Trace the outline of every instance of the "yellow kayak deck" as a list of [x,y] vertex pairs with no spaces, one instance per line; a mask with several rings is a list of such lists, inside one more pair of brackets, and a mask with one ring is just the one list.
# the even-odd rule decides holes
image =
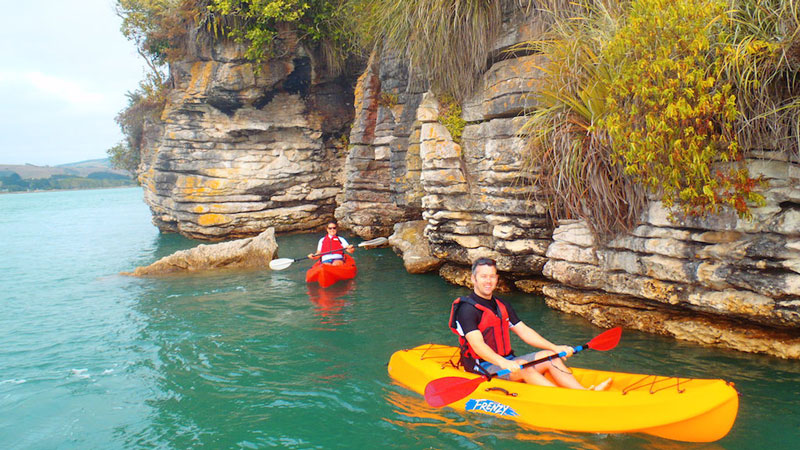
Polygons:
[[[738,394],[731,384],[719,379],[694,379],[591,370],[572,367],[573,374],[586,387],[611,377],[614,381],[608,390],[600,392],[538,386],[498,379],[482,383],[471,395],[447,405],[457,410],[493,415],[527,424],[539,428],[596,433],[622,433],[641,432],[669,439],[692,442],[711,442],[723,438],[732,427],[738,411]],[[397,351],[392,355],[388,367],[389,375],[400,384],[422,395],[429,381],[445,377],[461,377],[469,380],[479,376],[456,368],[459,357],[457,347],[434,344],[426,344],[410,349]]]

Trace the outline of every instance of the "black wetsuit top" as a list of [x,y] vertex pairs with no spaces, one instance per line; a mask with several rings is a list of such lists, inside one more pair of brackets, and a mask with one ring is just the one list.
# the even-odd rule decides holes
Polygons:
[[[483,312],[467,302],[462,301],[459,305],[455,319],[463,334],[464,335],[474,330],[479,330],[478,325],[482,319]],[[520,322],[520,320],[510,303],[496,297],[494,297],[490,300],[485,299],[472,292],[468,296],[478,304],[487,308],[499,316],[497,301],[501,302],[505,305],[509,319],[509,323],[513,326]],[[461,357],[461,365],[468,371],[481,374],[484,372],[478,367],[484,360]]]

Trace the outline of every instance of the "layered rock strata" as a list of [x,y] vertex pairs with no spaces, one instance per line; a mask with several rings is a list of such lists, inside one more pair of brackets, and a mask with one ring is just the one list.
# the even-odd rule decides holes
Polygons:
[[584,222],[564,223],[556,229],[548,252],[544,275],[562,284],[543,288],[549,304],[559,309],[579,314],[601,325],[618,324],[701,343],[720,345],[746,351],[767,353],[788,358],[800,358],[800,188],[800,166],[784,157],[782,159],[754,159],[749,161],[751,174],[764,177],[767,182],[765,207],[755,208],[753,220],[742,220],[731,212],[703,219],[673,220],[660,203],[652,203],[641,224],[629,234],[618,237],[603,245],[597,245]]
[[392,233],[395,222],[424,219],[428,224],[425,231],[433,256],[454,264],[467,265],[478,255],[495,257],[503,271],[512,274],[540,273],[551,232],[543,206],[531,201],[530,171],[523,168],[524,155],[523,142],[515,135],[525,121],[519,116],[529,104],[528,93],[536,86],[538,57],[506,52],[514,45],[536,36],[546,25],[530,10],[526,15],[507,0],[503,29],[491,52],[491,64],[474,96],[465,102],[463,116],[468,123],[463,131],[461,143],[456,143],[445,127],[439,123],[439,101],[417,87],[402,60],[388,53],[374,55],[357,88],[355,122],[351,136],[351,148],[346,167],[345,200],[336,213],[342,222],[365,238]]
[[[404,255],[425,255],[426,263],[409,270],[430,271],[444,262],[439,274],[451,281],[469,286],[469,263],[478,256],[494,256],[503,274],[518,288],[544,294],[549,306],[582,316],[601,326],[620,325],[701,343],[800,359],[800,165],[778,151],[757,153],[751,149],[750,171],[767,179],[767,205],[754,211],[754,221],[743,221],[728,213],[709,219],[673,222],[659,203],[652,203],[638,228],[601,245],[593,240],[585,224],[565,221],[554,231],[548,223],[544,204],[534,202],[530,180],[537,170],[525,167],[524,142],[518,136],[543,62],[538,55],[505,52],[513,45],[535,37],[547,25],[529,12],[509,12],[476,94],[465,102],[462,118],[468,121],[458,144],[439,120],[440,103],[396,55],[376,51],[357,83],[315,74],[313,55],[295,45],[289,57],[272,61],[257,72],[241,58],[241,49],[207,44],[173,67],[176,88],[171,92],[162,123],[148,129],[141,178],[155,221],[161,229],[206,239],[255,234],[272,225],[279,232],[311,230],[335,214],[345,228],[366,239],[396,233],[395,249]],[[353,117],[347,152],[340,140]]]
[[420,184],[419,126],[415,121],[416,111],[425,89],[414,89],[409,81],[407,65],[403,60],[388,52],[375,52],[356,86],[355,97],[356,112],[350,136],[350,148],[347,158],[343,202],[336,211],[336,216],[343,225],[366,239],[392,234],[395,224],[420,218],[422,190]]
[[341,192],[346,135],[353,114],[352,81],[345,77],[331,78],[314,66],[315,56],[299,45],[291,34],[282,37],[285,57],[272,59],[258,68],[246,60],[241,46],[228,42],[214,42],[198,37],[186,58],[169,66],[174,85],[170,90],[160,126],[146,142],[139,177],[158,229],[201,239],[219,239],[254,235],[272,226],[279,232],[316,229],[332,216]]
[[504,272],[526,274],[539,272],[546,261],[544,257],[551,235],[543,206],[532,200],[532,191],[522,166],[523,156],[521,139],[515,133],[523,124],[523,117],[497,118],[465,126],[462,145],[454,143],[445,127],[437,121],[437,103],[430,95],[419,109],[418,120],[422,123],[420,151],[422,160],[421,180],[425,193],[423,200],[424,211],[423,217],[428,223],[425,233],[429,240],[433,255],[450,262],[468,266],[478,256],[490,256],[498,262],[498,269]]

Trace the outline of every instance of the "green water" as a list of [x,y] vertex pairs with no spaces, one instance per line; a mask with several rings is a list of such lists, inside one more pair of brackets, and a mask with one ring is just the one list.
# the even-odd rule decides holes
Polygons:
[[[429,342],[453,343],[453,335],[445,326],[450,301],[467,291],[447,284],[435,275],[408,275],[391,249],[356,250],[359,273],[355,281],[324,291],[309,288],[303,280],[307,262],[299,261],[283,272],[244,271],[154,279],[138,279],[117,275],[198,243],[173,235],[160,235],[152,225],[139,188],[102,190],[0,195],[0,415],[0,446],[13,449],[208,448],[388,448],[393,449],[552,448],[556,449],[679,448],[728,449],[797,448],[800,437],[800,362],[701,347],[626,330],[617,349],[607,353],[587,351],[575,356],[570,363],[611,370],[695,377],[720,377],[734,382],[741,395],[739,417],[730,434],[714,444],[684,444],[642,435],[601,435],[537,431],[495,418],[428,408],[421,397],[393,384],[385,371],[391,352]],[[538,297],[510,295],[523,319],[555,342],[578,345],[602,331],[580,319],[547,309]],[[280,236],[280,257],[300,257],[312,250],[318,235]]]

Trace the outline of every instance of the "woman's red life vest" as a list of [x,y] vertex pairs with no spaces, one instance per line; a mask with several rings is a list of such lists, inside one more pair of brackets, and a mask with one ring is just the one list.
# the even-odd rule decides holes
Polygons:
[[501,301],[497,301],[499,316],[492,310],[476,303],[473,299],[467,296],[458,298],[452,304],[449,324],[452,331],[458,335],[462,358],[466,358],[481,359],[470,346],[466,338],[459,333],[456,327],[456,314],[461,302],[470,304],[477,308],[482,314],[478,327],[483,336],[485,343],[494,351],[503,357],[508,356],[512,352],[509,332],[510,328],[508,312],[505,306]]
[[[323,240],[321,249],[320,253],[324,253],[332,251],[331,255],[344,255],[343,247],[338,236],[331,237],[331,236],[326,234]],[[336,250],[343,250],[340,252],[336,252]]]

